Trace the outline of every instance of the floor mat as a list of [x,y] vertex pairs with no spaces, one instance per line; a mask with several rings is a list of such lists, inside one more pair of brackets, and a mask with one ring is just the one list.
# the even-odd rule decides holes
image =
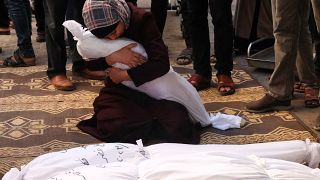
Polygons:
[[[69,92],[57,91],[51,86],[45,72],[46,66],[39,66],[24,68],[0,68],[0,177],[12,167],[19,167],[23,164],[27,163],[35,157],[45,153],[84,145],[85,144],[98,143],[99,141],[88,135],[83,133],[77,129],[75,125],[80,121],[88,118],[92,116],[92,103],[94,99],[98,94],[99,90],[103,85],[103,81],[88,80],[69,75],[77,86],[77,90]],[[213,143],[222,144],[240,144],[264,142],[299,139],[304,140],[307,138],[313,139],[312,135],[301,125],[296,117],[288,112],[276,112],[260,114],[248,113],[244,109],[245,104],[250,101],[255,100],[264,95],[265,90],[260,86],[245,72],[236,67],[232,75],[236,84],[237,89],[235,95],[225,96],[220,96],[215,86],[205,91],[200,91],[200,95],[208,111],[213,113],[218,112],[242,116],[247,119],[249,123],[241,129],[235,129],[224,131],[211,128],[204,128],[201,137],[201,144]],[[192,66],[176,66],[175,68],[183,77],[188,78],[192,72]],[[72,67],[68,66],[69,71]],[[212,78],[215,79],[214,73]]]

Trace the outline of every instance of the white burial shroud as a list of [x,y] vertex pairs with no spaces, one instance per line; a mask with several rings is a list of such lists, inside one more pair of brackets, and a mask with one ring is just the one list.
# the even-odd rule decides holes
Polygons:
[[[135,180],[140,179],[182,179],[186,180],[203,179],[227,179],[286,180],[297,179],[320,180],[320,170],[317,168],[320,160],[320,144],[308,141],[295,140],[287,141],[241,145],[225,145],[215,144],[197,145],[175,144],[166,143],[153,145],[144,147],[141,141],[137,141],[138,145],[122,143],[105,143],[89,145],[46,154],[39,156],[26,165],[19,168],[13,168],[5,174],[2,180],[41,180],[52,179],[71,180],[84,179],[88,180],[107,179]],[[302,165],[304,163],[308,163],[309,167]]]
[[[202,126],[207,126],[211,124],[215,128],[223,130],[231,128],[240,128],[240,124],[243,119],[238,116],[229,115],[218,113],[217,115],[209,114],[206,111],[199,95],[195,88],[184,78],[177,73],[171,67],[168,73],[154,80],[147,82],[137,88],[132,81],[125,81],[121,83],[128,87],[144,93],[158,100],[163,99],[174,101],[184,105],[187,109],[192,119],[196,122],[200,122]],[[100,39],[96,37],[88,30],[83,28],[82,25],[73,20],[67,20],[63,24],[72,34],[77,41],[77,50],[82,57],[87,60],[105,57],[118,50],[132,43],[137,43],[127,38],[121,38],[114,40]],[[147,55],[144,48],[138,43],[138,45],[132,49],[132,50],[141,54],[147,58]],[[127,65],[116,63],[112,66],[122,69],[130,69]]]

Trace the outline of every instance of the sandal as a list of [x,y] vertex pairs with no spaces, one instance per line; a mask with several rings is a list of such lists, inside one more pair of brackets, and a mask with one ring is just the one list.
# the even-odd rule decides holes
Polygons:
[[217,62],[217,58],[216,58],[215,54],[212,54],[210,57],[210,63],[214,63],[213,64]]
[[[220,95],[224,96],[234,94],[235,92],[235,85],[231,77],[231,76],[226,75],[222,74],[218,74],[220,75],[217,75],[218,83],[217,81],[218,89],[219,93],[220,91]],[[227,87],[231,88],[227,91],[222,91],[221,88],[225,88]]]
[[35,57],[26,57],[22,58],[18,53],[19,53],[19,50],[16,50],[13,55],[14,56],[7,57],[6,59],[2,60],[0,60],[0,68],[11,67],[22,67],[35,66]]
[[192,61],[192,48],[185,48],[187,49],[183,49],[179,55],[176,60],[176,63],[179,65],[187,65],[191,63]]
[[188,80],[191,84],[192,85],[196,88],[196,90],[200,91],[201,90],[209,88],[211,85],[211,79],[208,79],[198,74],[192,74],[190,78]]
[[296,84],[295,82],[294,88],[294,92],[299,93],[304,93],[305,91],[305,85],[303,83],[299,82],[297,82]]
[[304,95],[305,97],[304,103],[305,101],[305,106],[309,108],[314,108],[320,106],[319,97],[318,98],[319,94],[319,88],[309,87],[305,87]]

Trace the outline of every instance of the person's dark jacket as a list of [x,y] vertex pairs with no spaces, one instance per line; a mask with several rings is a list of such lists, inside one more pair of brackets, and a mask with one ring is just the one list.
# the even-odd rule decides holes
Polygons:
[[141,44],[145,49],[148,56],[148,61],[140,66],[128,70],[129,75],[136,86],[139,86],[146,82],[153,80],[165,74],[169,71],[170,64],[169,62],[168,51],[162,39],[161,34],[158,29],[156,24],[150,12],[146,12],[142,9],[138,8],[131,3],[128,3],[129,7],[131,11],[131,16],[129,28],[125,31],[124,36],[133,40]]

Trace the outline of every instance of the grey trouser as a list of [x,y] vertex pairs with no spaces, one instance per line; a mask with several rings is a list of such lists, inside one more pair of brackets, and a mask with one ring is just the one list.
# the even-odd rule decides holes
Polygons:
[[297,72],[301,82],[311,86],[315,84],[316,80],[315,72],[312,53],[312,43],[308,23],[310,8],[310,0],[272,0],[273,27],[273,31],[275,38],[275,42],[274,46],[275,52],[275,68],[273,73],[269,82],[269,93],[274,97],[280,100],[288,100],[292,98],[292,94],[294,83],[294,70],[297,66]]
[[[245,0],[238,0],[236,6],[234,22],[235,34],[238,38],[239,37],[246,39],[249,39],[253,24],[254,18],[253,19],[256,9],[256,5],[257,1]],[[261,0],[260,3],[258,19],[257,26],[257,34],[256,34],[258,38],[268,37],[272,37],[272,23],[271,4],[270,0]]]

